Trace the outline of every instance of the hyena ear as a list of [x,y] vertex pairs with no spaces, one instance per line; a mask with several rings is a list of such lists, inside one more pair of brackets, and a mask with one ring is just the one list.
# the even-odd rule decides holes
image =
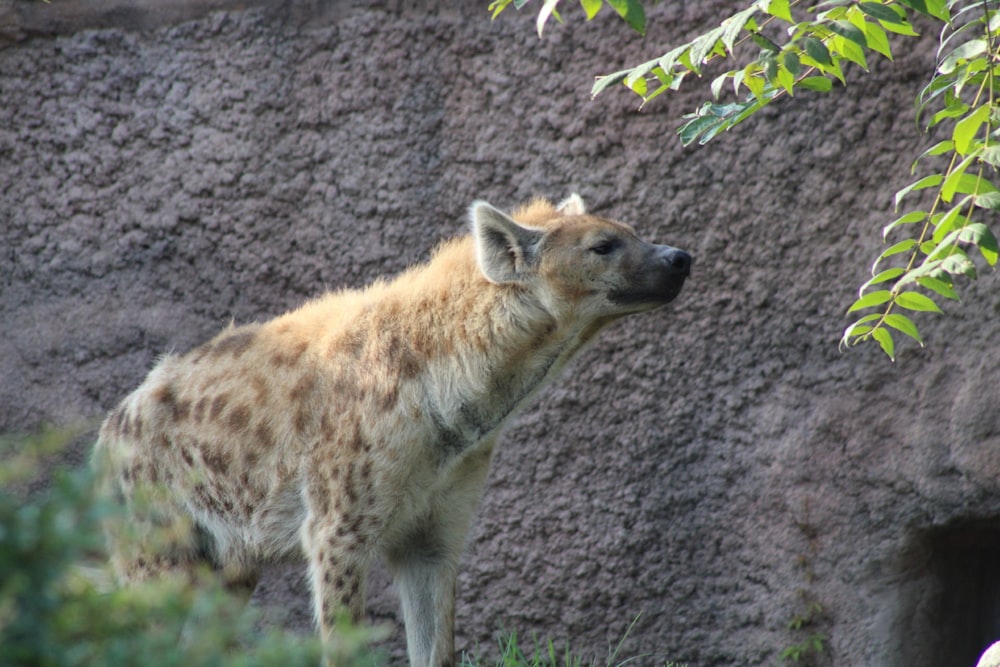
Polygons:
[[557,207],[557,212],[562,215],[566,216],[573,215],[582,215],[586,214],[586,207],[580,195],[576,193],[572,193],[569,197],[562,201]]
[[471,206],[471,219],[478,266],[488,280],[495,283],[509,283],[523,281],[536,265],[542,232],[522,226],[507,215],[486,202],[478,201]]

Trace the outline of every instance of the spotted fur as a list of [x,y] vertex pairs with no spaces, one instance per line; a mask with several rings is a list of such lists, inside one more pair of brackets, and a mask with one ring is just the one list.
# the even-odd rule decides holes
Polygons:
[[328,637],[334,616],[345,610],[357,620],[363,616],[366,574],[373,559],[382,555],[391,567],[402,601],[411,665],[440,667],[454,664],[453,630],[456,570],[466,535],[484,484],[498,434],[505,422],[606,324],[625,315],[653,309],[675,298],[688,274],[691,257],[682,251],[641,241],[630,226],[588,215],[576,194],[557,207],[539,200],[509,216],[481,201],[472,207],[472,234],[441,245],[428,263],[364,289],[330,293],[266,323],[232,327],[185,355],[167,355],[104,422],[94,455],[107,490],[127,503],[130,539],[119,529],[108,529],[114,566],[125,581],[137,581],[166,572],[189,572],[197,563],[209,562],[230,587],[251,593],[262,563],[304,555],[309,567],[316,616],[323,638]]

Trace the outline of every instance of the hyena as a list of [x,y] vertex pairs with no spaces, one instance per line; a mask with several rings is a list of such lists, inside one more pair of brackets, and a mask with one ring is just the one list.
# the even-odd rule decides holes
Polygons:
[[[603,327],[626,315],[652,310],[675,299],[689,273],[692,258],[683,250],[642,241],[631,226],[588,214],[576,194],[556,206],[541,199],[509,215],[482,201],[471,206],[471,235],[442,244],[427,264],[410,269],[391,282],[377,281],[366,289],[330,293],[263,324],[230,327],[208,342],[181,356],[167,355],[102,424],[94,458],[108,491],[124,501],[133,538],[108,530],[113,563],[122,580],[134,581],[168,572],[185,574],[206,561],[231,588],[252,592],[262,563],[305,555],[321,637],[328,638],[336,614],[363,617],[366,575],[374,558],[383,557],[401,597],[410,663],[416,667],[454,665],[455,573],[474,511],[478,503],[501,427]],[[168,531],[169,539],[152,540],[154,526],[189,527]]]

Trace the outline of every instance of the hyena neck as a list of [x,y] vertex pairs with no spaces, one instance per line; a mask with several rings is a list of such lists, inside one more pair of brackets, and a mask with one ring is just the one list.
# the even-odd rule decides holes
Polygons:
[[[428,381],[425,385],[429,411],[449,448],[463,448],[497,430],[540,389],[560,371],[570,359],[606,322],[561,321],[527,292],[514,286],[492,284],[484,281],[471,263],[464,271],[456,272],[443,294],[451,318],[447,326],[434,329],[441,338],[431,347],[454,351],[428,362]],[[431,380],[440,372],[450,379],[447,384]]]

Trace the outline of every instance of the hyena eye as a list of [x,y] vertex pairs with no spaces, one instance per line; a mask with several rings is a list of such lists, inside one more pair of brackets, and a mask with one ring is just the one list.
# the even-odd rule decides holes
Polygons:
[[605,239],[590,247],[590,251],[599,255],[607,255],[614,251],[619,246],[619,242],[614,239]]

